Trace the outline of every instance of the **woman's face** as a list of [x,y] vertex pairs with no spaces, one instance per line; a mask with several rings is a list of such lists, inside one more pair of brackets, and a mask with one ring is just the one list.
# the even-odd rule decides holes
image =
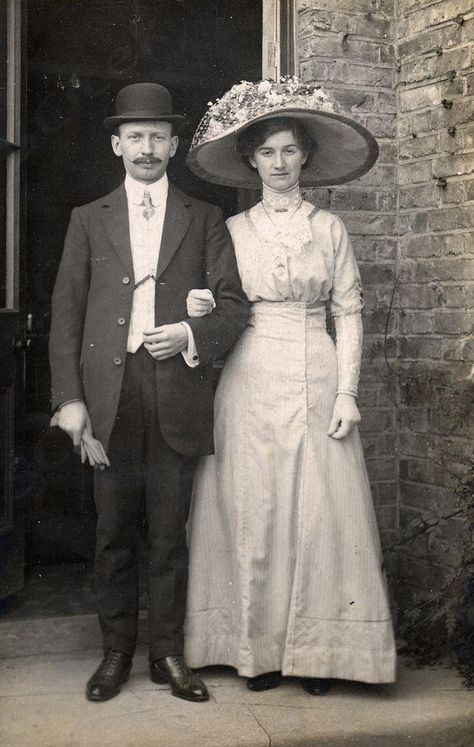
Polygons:
[[283,191],[293,186],[298,182],[301,169],[307,157],[303,152],[291,130],[285,130],[271,135],[259,146],[255,150],[253,154],[249,159],[251,165],[257,169],[263,184],[277,191]]

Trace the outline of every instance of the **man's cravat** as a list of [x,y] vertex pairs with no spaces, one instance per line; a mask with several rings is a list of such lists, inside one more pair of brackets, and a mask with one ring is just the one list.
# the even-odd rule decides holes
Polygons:
[[148,222],[155,213],[155,209],[152,202],[150,193],[148,189],[145,189],[144,194],[143,202],[141,203],[143,207],[143,215]]

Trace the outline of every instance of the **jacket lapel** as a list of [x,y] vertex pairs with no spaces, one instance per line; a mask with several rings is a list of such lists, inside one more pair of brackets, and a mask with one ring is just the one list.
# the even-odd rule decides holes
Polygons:
[[133,278],[133,265],[130,241],[130,235],[128,213],[128,207],[124,183],[118,188],[102,199],[102,215],[103,221],[110,239],[115,250],[128,275]]
[[161,244],[157,269],[157,278],[163,273],[184,237],[189,227],[191,221],[190,212],[187,208],[188,201],[185,195],[175,188],[170,183],[168,194]]

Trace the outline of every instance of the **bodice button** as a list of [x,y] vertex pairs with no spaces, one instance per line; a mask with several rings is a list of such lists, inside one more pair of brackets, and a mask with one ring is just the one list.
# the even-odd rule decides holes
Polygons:
[[124,276],[126,277],[123,277],[122,282],[124,285],[128,285],[130,282],[130,278],[128,276]]
[[115,357],[113,361],[116,366],[117,366],[121,365],[122,361],[123,360],[119,357]]

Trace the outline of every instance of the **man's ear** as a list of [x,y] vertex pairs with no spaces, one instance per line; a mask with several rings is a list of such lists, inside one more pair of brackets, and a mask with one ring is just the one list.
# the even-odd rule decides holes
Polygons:
[[111,145],[114,152],[116,156],[121,156],[122,154],[121,152],[120,139],[116,134],[112,134],[111,139]]
[[171,137],[171,139],[170,157],[174,156],[177,150],[179,142],[179,137],[175,135]]

